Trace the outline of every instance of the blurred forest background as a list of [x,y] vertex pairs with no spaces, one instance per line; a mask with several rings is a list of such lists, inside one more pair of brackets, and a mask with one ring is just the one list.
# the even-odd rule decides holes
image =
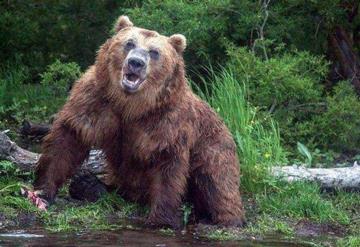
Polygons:
[[339,160],[348,161],[359,159],[360,147],[360,65],[359,61],[360,45],[360,24],[359,1],[353,0],[290,0],[286,1],[220,0],[187,1],[169,0],[127,1],[105,0],[94,1],[80,0],[42,1],[2,0],[0,7],[0,129],[16,129],[25,118],[37,122],[45,122],[63,105],[72,83],[94,62],[97,49],[112,33],[112,26],[119,15],[126,14],[138,26],[154,30],[166,35],[181,33],[187,37],[188,45],[185,55],[188,77],[193,83],[194,87],[222,116],[232,130],[242,153],[248,152],[255,162],[287,162],[291,157],[291,162],[305,160],[309,163],[332,164]]

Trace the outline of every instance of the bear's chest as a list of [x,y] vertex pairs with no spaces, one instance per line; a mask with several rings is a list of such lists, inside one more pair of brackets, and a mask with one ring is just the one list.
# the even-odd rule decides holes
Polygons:
[[132,159],[139,160],[143,162],[148,161],[152,155],[160,151],[166,147],[169,143],[169,139],[165,132],[165,127],[160,124],[159,125],[153,124],[143,123],[141,124],[135,123],[131,126],[128,126],[124,131],[122,137],[122,148],[123,157],[128,157],[128,159]]

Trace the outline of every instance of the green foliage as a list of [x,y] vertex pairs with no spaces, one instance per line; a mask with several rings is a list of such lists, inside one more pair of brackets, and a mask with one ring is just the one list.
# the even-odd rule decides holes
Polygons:
[[[224,64],[226,57],[224,44],[228,41],[236,44],[253,46],[254,42],[260,38],[258,32],[265,18],[262,1],[236,1],[232,0],[218,1],[213,0],[199,1],[149,0],[134,8],[134,6],[126,11],[136,25],[155,30],[167,35],[178,33],[184,34],[188,40],[188,46],[185,56],[189,67],[198,69],[207,64],[209,60],[214,64]],[[302,1],[271,1],[268,7],[269,15],[264,27],[266,37],[263,43],[268,50],[269,54],[275,54],[278,46],[282,46],[288,50],[305,50],[320,54],[325,52],[327,39],[335,24],[343,24],[354,30],[360,18],[356,18],[351,27],[346,23],[347,15],[346,8],[339,8],[340,0],[334,0],[325,2],[300,0]],[[123,8],[118,13],[122,14]]]
[[236,239],[237,236],[233,233],[230,232],[225,229],[218,229],[208,232],[207,236],[206,237],[211,240],[219,240],[221,241],[232,240]]
[[235,48],[230,46],[228,52],[230,59],[228,63],[236,78],[240,81],[247,80],[249,85],[249,95],[251,102],[257,106],[262,107],[269,110],[271,107],[280,108],[295,106],[301,103],[314,102],[318,101],[321,95],[321,88],[319,80],[324,78],[327,72],[327,64],[319,57],[313,56],[306,52],[298,52],[293,54],[287,53],[271,58],[267,61],[257,57],[251,52],[244,48]]
[[312,155],[311,153],[305,145],[299,142],[297,142],[297,148],[300,154],[306,158],[307,162],[307,163],[310,167],[312,163]]
[[259,215],[257,220],[255,221],[257,222],[251,222],[248,227],[245,231],[252,234],[276,233],[280,233],[288,235],[292,235],[294,234],[294,230],[292,226],[290,226],[290,224],[284,220],[284,216],[282,219],[276,218],[273,215],[264,213],[260,215]]
[[18,171],[16,167],[13,163],[9,161],[3,160],[4,161],[0,161],[0,175],[15,175],[17,171]]
[[322,114],[315,117],[311,127],[315,130],[312,134],[319,144],[327,149],[332,149],[336,151],[347,151],[360,152],[359,142],[360,144],[360,103],[359,99],[350,83],[346,81],[339,83],[334,89],[334,93],[326,97],[327,110]]
[[115,193],[111,193],[105,195],[95,203],[80,206],[67,203],[63,206],[59,205],[55,205],[49,209],[49,211],[42,213],[41,217],[46,226],[47,229],[53,232],[70,231],[74,231],[95,230],[99,229],[104,230],[112,229],[127,228],[127,225],[123,225],[116,220],[124,217],[128,217],[135,214],[143,214],[145,210],[137,205],[130,203],[124,201],[120,196]]
[[305,218],[321,222],[336,222],[342,224],[349,224],[350,220],[349,216],[343,208],[336,208],[332,202],[321,197],[320,192],[320,188],[316,184],[312,184],[300,182],[296,182],[291,184],[282,184],[277,186],[278,188],[275,193],[265,194],[260,194],[257,196],[257,200],[260,210],[265,213],[280,216],[285,216],[298,219]]
[[33,213],[37,212],[37,208],[32,205],[27,199],[23,198],[20,194],[20,188],[24,186],[24,180],[18,177],[22,174],[14,166],[11,162],[5,161],[0,161],[0,213],[10,218],[16,218],[19,213]]
[[47,121],[51,115],[57,112],[60,106],[64,104],[70,84],[80,77],[80,69],[78,65],[74,63],[61,63],[58,59],[55,63],[51,64],[45,72],[40,75],[42,79],[40,84],[31,84],[27,83],[28,77],[27,69],[20,65],[12,67],[9,65],[9,69],[5,68],[0,73],[0,120],[6,123],[11,122],[17,124],[26,119],[30,119],[36,121]]
[[65,63],[67,64],[62,63],[57,59],[53,64],[49,65],[46,71],[40,75],[41,77],[41,81],[40,83],[50,91],[52,92],[54,97],[64,97],[67,93],[69,91],[70,87],[75,80],[80,77],[81,73],[79,65],[73,62],[71,63]]
[[307,52],[286,53],[274,56],[268,60],[263,60],[244,48],[235,48],[231,45],[228,50],[230,58],[228,65],[234,73],[236,79],[241,82],[247,81],[249,86],[249,101],[254,105],[260,108],[262,114],[266,115],[270,113],[279,123],[282,139],[290,151],[299,142],[303,143],[311,149],[317,148],[342,152],[352,151],[358,152],[358,147],[360,132],[360,102],[349,82],[342,82],[324,99],[325,90],[322,85],[322,81],[326,78],[328,64],[320,57],[312,55]]
[[264,186],[268,185],[271,180],[268,173],[271,165],[285,162],[285,154],[280,144],[280,139],[278,129],[276,124],[271,118],[258,116],[257,109],[247,102],[247,81],[238,82],[229,70],[224,70],[217,75],[212,72],[213,76],[208,84],[204,78],[205,89],[202,94],[210,104],[221,116],[233,134],[237,143],[242,175],[241,179],[242,189],[251,192],[263,190]]
[[326,50],[326,45],[329,32],[331,32],[334,25],[346,24],[347,14],[345,8],[340,8],[340,0],[320,1],[292,0],[290,1],[275,1],[270,4],[269,9],[269,18],[266,27],[266,38],[270,40],[275,44],[285,44],[287,49],[294,49],[305,50],[320,54],[324,53]]
[[358,236],[351,236],[343,239],[341,239],[337,242],[337,246],[342,247],[356,247],[360,246],[360,237]]
[[317,113],[318,109],[313,109],[320,105],[320,109],[324,108],[321,103],[321,97],[323,90],[320,80],[324,78],[327,72],[327,63],[320,57],[314,56],[306,52],[284,53],[273,57],[268,60],[264,60],[254,55],[254,53],[245,48],[236,48],[232,45],[229,45],[228,52],[230,59],[227,66],[232,70],[235,77],[240,83],[246,83],[248,86],[248,101],[258,108],[258,114],[266,118],[270,115],[278,122],[283,142],[288,149],[293,151],[297,142],[305,143],[306,145],[312,141],[309,131],[313,133],[313,129],[304,128],[303,125],[310,121]]

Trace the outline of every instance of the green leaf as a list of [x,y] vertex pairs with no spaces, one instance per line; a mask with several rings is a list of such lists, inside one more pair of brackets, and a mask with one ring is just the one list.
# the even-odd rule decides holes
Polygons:
[[297,142],[297,148],[300,154],[304,156],[306,158],[307,162],[307,163],[310,167],[312,163],[312,157],[311,153],[305,145],[299,142]]

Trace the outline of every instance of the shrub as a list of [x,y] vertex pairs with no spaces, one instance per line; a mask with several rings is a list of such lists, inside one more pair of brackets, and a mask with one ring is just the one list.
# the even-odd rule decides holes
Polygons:
[[313,119],[316,114],[324,110],[322,99],[323,89],[321,82],[325,77],[327,72],[327,64],[322,57],[315,56],[305,52],[286,53],[277,55],[268,60],[264,60],[256,56],[245,48],[237,48],[229,46],[228,53],[230,57],[228,65],[232,69],[237,80],[241,82],[247,81],[249,86],[249,98],[250,102],[261,109],[262,114],[266,115],[271,114],[278,121],[284,143],[289,148],[294,149],[298,141],[308,144],[312,142],[312,136],[313,131],[302,127]]
[[70,87],[75,80],[79,78],[81,73],[79,65],[73,62],[69,63],[62,63],[57,59],[53,64],[49,65],[46,71],[41,74],[41,84],[45,87],[52,93],[54,97],[64,96],[69,91]]
[[26,67],[14,64],[13,66],[9,65],[9,70],[5,69],[0,73],[0,116],[2,121],[10,121],[18,123],[26,119],[30,119],[36,121],[45,121],[53,114],[64,104],[70,86],[80,75],[80,67],[74,63],[62,63],[59,61],[54,62],[56,63],[51,64],[41,76],[42,79],[40,84],[30,84],[25,82],[29,79]]
[[332,149],[336,151],[356,152],[360,152],[360,103],[359,98],[349,81],[342,81],[334,89],[333,94],[326,97],[327,110],[323,114],[316,116],[312,124],[313,132],[314,137],[317,143],[328,149]]
[[324,79],[327,72],[327,64],[319,57],[311,55],[307,52],[297,52],[293,54],[286,53],[282,55],[275,56],[266,61],[256,56],[245,48],[239,48],[229,47],[228,52],[230,59],[228,65],[234,73],[235,77],[240,81],[248,80],[249,84],[249,96],[254,105],[267,109],[274,107],[277,109],[287,107],[295,107],[299,104],[303,104],[309,102],[315,102],[319,101],[322,91],[322,87],[318,80]]

